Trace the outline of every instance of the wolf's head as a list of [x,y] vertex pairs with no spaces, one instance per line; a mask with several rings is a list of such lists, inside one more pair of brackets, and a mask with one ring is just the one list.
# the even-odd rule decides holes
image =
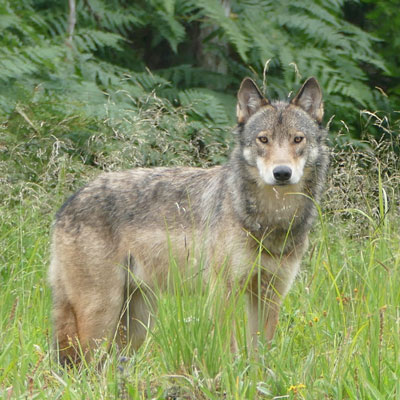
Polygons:
[[274,186],[298,184],[310,168],[317,167],[323,143],[325,132],[321,127],[323,112],[322,93],[316,78],[309,78],[303,85],[299,92],[290,102],[271,102],[263,96],[253,80],[245,78],[242,83],[238,93],[237,115],[239,126],[240,151],[244,161],[251,169],[258,172],[258,182]]

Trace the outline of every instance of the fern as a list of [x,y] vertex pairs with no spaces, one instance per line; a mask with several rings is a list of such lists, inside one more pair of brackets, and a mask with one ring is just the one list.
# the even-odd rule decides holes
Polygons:
[[229,17],[225,16],[225,11],[222,6],[222,2],[211,0],[201,0],[196,3],[200,8],[204,10],[206,16],[214,23],[221,27],[229,39],[229,40],[235,47],[241,58],[246,62],[247,60],[247,53],[250,47],[250,44],[246,35],[242,33],[241,29],[239,24],[235,23],[235,21]]
[[86,52],[92,52],[101,49],[105,47],[110,47],[116,50],[121,50],[120,43],[124,39],[118,34],[93,30],[86,29],[84,30],[79,30],[74,37],[74,41],[77,46],[79,51]]
[[104,20],[105,26],[112,31],[121,33],[120,34],[128,37],[130,30],[134,27],[141,27],[144,25],[144,21],[141,17],[142,12],[139,10],[131,11],[130,13],[126,13],[122,10],[118,9],[107,9],[103,16]]
[[[262,75],[266,61],[270,60],[267,74],[268,96],[287,98],[289,89],[295,88],[306,76],[315,75],[319,80],[324,91],[328,112],[356,127],[359,119],[358,109],[366,107],[376,109],[379,104],[391,109],[388,101],[378,92],[371,93],[371,77],[382,73],[392,80],[397,70],[387,67],[385,60],[376,52],[376,46],[383,46],[374,36],[343,19],[343,2],[305,0],[301,2],[293,0],[252,0],[230,1],[230,14],[219,0],[139,0],[132,2],[121,0],[76,0],[77,24],[71,38],[67,40],[68,20],[68,1],[49,0],[46,4],[29,0],[21,0],[17,2],[5,1],[1,8],[0,19],[2,55],[0,59],[0,80],[3,86],[0,103],[7,114],[20,99],[57,96],[74,110],[80,109],[97,118],[107,118],[110,113],[117,116],[118,106],[136,109],[161,104],[165,107],[183,107],[195,124],[214,124],[220,128],[233,123],[234,94],[243,76],[251,74],[261,84],[264,79]],[[211,67],[204,68],[199,56],[207,57],[209,49],[226,65],[223,73],[218,73]]]
[[19,18],[11,13],[7,15],[0,15],[0,30],[3,31],[9,28],[18,26],[19,20]]
[[32,47],[25,47],[24,52],[18,53],[5,49],[3,50],[3,54],[0,60],[0,80],[7,81],[14,79],[21,79],[25,76],[28,76],[39,72],[41,67],[40,60],[38,64],[32,63],[35,57],[34,53],[31,55],[28,50],[36,50]]
[[296,10],[301,13],[305,13],[310,16],[314,20],[316,19],[329,26],[340,28],[341,23],[339,22],[337,17],[335,17],[335,13],[341,12],[339,7],[337,3],[332,2],[328,10],[326,2],[325,7],[321,6],[318,2],[306,0],[305,2],[304,0],[300,2],[295,2],[291,3],[292,10]]
[[169,81],[158,75],[152,73],[146,72],[136,73],[130,76],[130,81],[142,87],[146,92],[150,92],[153,90],[159,88],[168,87],[172,84]]
[[227,115],[226,110],[222,103],[216,98],[212,92],[206,89],[190,89],[180,92],[179,95],[180,103],[188,108],[190,113],[195,114],[201,119],[205,117],[214,123],[220,126],[224,126],[229,124],[230,120]]
[[159,26],[159,31],[161,35],[167,39],[173,51],[177,53],[177,47],[180,42],[184,39],[185,35],[185,30],[183,26],[175,19],[173,15],[168,14],[162,11],[158,11],[157,16],[161,22]]
[[174,83],[174,85],[181,88],[184,87],[188,88],[193,87],[203,87],[208,86],[213,88],[216,90],[224,90],[233,82],[235,82],[233,78],[224,74],[218,73],[193,66],[189,64],[182,64],[177,66],[173,66],[169,68],[157,70],[157,74]]
[[[350,124],[358,119],[357,107],[376,107],[368,85],[368,77],[363,67],[368,64],[387,72],[384,61],[375,52],[373,46],[376,40],[373,36],[348,23],[342,19],[340,6],[336,3],[310,1],[298,2],[291,0],[284,0],[280,2],[249,0],[238,3],[233,11],[242,17],[237,20],[241,32],[247,32],[247,41],[251,43],[251,50],[244,61],[250,62],[254,70],[262,71],[266,60],[271,59],[268,72],[268,82],[282,98],[287,96],[287,87],[292,87],[307,75],[316,75],[321,82],[327,99],[328,113],[339,114],[339,118],[344,118],[339,107],[344,103],[349,104],[353,103],[354,114],[349,116],[347,108],[343,113]],[[335,93],[335,98],[329,95]],[[336,104],[338,98],[342,99]]]

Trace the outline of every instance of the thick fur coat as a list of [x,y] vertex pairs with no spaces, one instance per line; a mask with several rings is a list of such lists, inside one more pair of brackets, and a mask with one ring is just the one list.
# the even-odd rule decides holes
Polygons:
[[[307,246],[309,232],[316,214],[314,203],[320,200],[328,163],[328,153],[325,144],[326,132],[321,126],[323,111],[321,90],[315,78],[308,79],[292,102],[271,102],[263,97],[253,81],[247,77],[239,88],[237,109],[238,125],[236,131],[237,143],[227,164],[208,169],[192,168],[167,168],[139,169],[104,174],[69,198],[57,214],[52,237],[52,256],[49,275],[53,298],[54,337],[61,361],[76,360],[78,344],[87,357],[100,339],[118,337],[118,325],[125,325],[127,338],[135,348],[144,340],[152,316],[141,286],[150,288],[164,286],[172,256],[184,274],[190,264],[200,269],[205,280],[213,279],[223,267],[228,289],[235,284],[247,285],[249,338],[256,346],[258,331],[263,330],[267,340],[271,340],[277,323],[280,304],[292,284]],[[126,292],[128,286],[132,295],[127,299]]]

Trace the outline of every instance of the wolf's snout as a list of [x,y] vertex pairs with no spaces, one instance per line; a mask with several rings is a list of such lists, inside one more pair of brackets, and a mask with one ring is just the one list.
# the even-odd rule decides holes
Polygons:
[[286,181],[290,179],[292,175],[292,170],[290,167],[282,165],[281,165],[274,168],[273,171],[274,178],[278,181],[282,182]]

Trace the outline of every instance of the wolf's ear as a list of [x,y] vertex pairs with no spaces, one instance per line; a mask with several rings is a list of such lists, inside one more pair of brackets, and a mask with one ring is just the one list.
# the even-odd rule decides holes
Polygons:
[[324,110],[323,111],[322,93],[318,81],[313,77],[308,78],[301,88],[296,96],[290,103],[298,106],[302,108],[312,116],[317,122],[321,123],[322,121]]
[[240,88],[238,92],[237,115],[238,123],[245,123],[261,106],[269,104],[268,100],[264,98],[254,81],[250,78],[245,78],[242,82]]

